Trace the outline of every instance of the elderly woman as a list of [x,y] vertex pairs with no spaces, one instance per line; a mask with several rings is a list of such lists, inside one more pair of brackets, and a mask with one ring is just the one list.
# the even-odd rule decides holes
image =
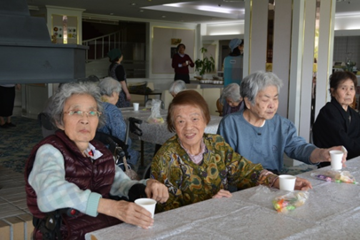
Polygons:
[[186,85],[184,81],[182,80],[176,80],[171,86],[169,90],[170,94],[174,97],[176,96],[176,94],[184,90],[186,90]]
[[[205,127],[210,122],[210,116],[207,104],[201,95],[195,91],[191,90],[187,90],[177,94],[170,105],[167,117],[167,122],[169,131],[175,131],[176,135],[171,138],[162,146],[154,157],[151,167],[152,177],[164,183],[169,188],[169,200],[165,203],[157,206],[159,211],[168,210],[212,198],[230,197],[231,193],[228,191],[230,187],[234,187],[238,189],[243,189],[262,184],[277,187],[279,185],[277,176],[266,170],[259,164],[254,164],[237,153],[227,144],[221,136],[212,134],[204,134]],[[304,189],[311,188],[311,184],[307,181],[303,179],[297,178],[296,189]]]
[[[320,162],[330,162],[330,157],[329,150],[335,149],[342,150],[341,146],[335,147],[328,149],[320,149],[311,144],[307,143],[303,138],[297,135],[297,131],[293,123],[289,120],[276,114],[279,102],[278,100],[279,92],[282,82],[276,75],[270,72],[266,72],[258,71],[244,78],[241,84],[241,94],[245,103],[245,110],[236,113],[230,114],[223,118],[219,125],[218,132],[233,149],[246,158],[250,159],[255,163],[261,163],[263,167],[273,172],[277,173],[281,172],[283,165],[283,154],[285,153],[290,157],[301,161],[307,164],[317,164]],[[342,161],[345,162],[345,155]]]
[[130,93],[127,87],[126,76],[125,70],[122,64],[121,63],[123,59],[123,55],[121,51],[118,49],[113,49],[108,53],[109,61],[112,63],[109,67],[109,76],[110,76],[120,82],[122,89],[120,93],[118,101],[115,105],[120,108],[125,107],[130,107],[130,103],[131,97]]
[[244,104],[242,100],[243,100],[240,94],[240,86],[236,83],[232,83],[225,87],[222,93],[220,101],[223,105],[222,112],[222,116],[226,116],[228,114],[242,110],[244,108]]
[[[100,92],[102,96],[101,98],[103,102],[103,113],[105,116],[105,125],[97,130],[111,135],[119,139],[125,143],[126,131],[127,127],[121,112],[119,108],[115,107],[117,102],[121,91],[121,86],[119,82],[110,77],[108,77],[101,80],[99,84]],[[127,143],[128,147],[127,151],[128,151],[130,158],[128,162],[133,166],[135,166],[138,160],[139,154],[138,152],[131,148],[131,141],[129,138]]]
[[360,155],[360,117],[358,113],[350,107],[353,101],[355,94],[355,89],[357,85],[357,78],[352,72],[334,72],[330,77],[330,87],[331,101],[329,102],[321,109],[313,126],[313,136],[314,144],[319,147],[324,148],[335,145],[342,145],[348,150],[348,159],[356,157]]
[[[63,223],[61,230],[62,238],[77,239],[83,239],[85,233],[119,223],[123,221],[144,228],[150,227],[153,223],[150,213],[134,203],[126,201],[117,201],[110,199],[110,195],[126,197],[140,194],[137,189],[142,188],[147,196],[162,202],[167,200],[168,196],[167,187],[152,179],[137,181],[130,180],[121,169],[115,166],[112,153],[102,144],[93,140],[98,125],[103,121],[101,117],[102,105],[99,91],[97,86],[93,84],[77,83],[68,83],[63,85],[59,91],[52,98],[50,115],[59,129],[55,134],[46,138],[34,147],[27,162],[25,173],[27,201],[28,207],[36,220],[37,226],[41,228],[47,214],[57,209],[68,208],[75,209],[80,213],[73,217],[63,216]],[[39,239],[41,235],[38,227],[35,232],[35,239]]]

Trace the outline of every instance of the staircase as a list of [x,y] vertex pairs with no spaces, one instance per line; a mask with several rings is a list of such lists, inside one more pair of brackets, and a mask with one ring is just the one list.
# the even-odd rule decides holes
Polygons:
[[112,49],[117,48],[121,49],[122,48],[120,38],[120,31],[118,31],[109,34],[94,38],[86,40],[83,41],[83,45],[89,47],[86,51],[86,62],[102,59],[107,57],[107,53]]

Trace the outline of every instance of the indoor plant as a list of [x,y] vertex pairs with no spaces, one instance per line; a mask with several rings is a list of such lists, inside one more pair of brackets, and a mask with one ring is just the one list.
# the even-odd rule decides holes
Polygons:
[[[209,73],[214,71],[215,69],[215,62],[213,57],[212,56],[208,57],[206,56],[201,60],[202,59],[197,59],[195,62],[195,71],[198,72],[199,75],[202,76],[206,73]],[[207,52],[207,49],[203,47],[201,49],[201,53],[203,54]]]

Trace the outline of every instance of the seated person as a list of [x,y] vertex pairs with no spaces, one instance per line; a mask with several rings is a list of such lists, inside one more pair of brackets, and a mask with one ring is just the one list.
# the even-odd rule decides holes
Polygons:
[[[316,147],[325,148],[336,145],[343,145],[348,151],[347,157],[350,159],[360,155],[360,117],[358,113],[350,107],[353,101],[355,94],[355,89],[357,85],[357,78],[353,73],[344,71],[346,72],[334,72],[330,77],[330,87],[331,101],[329,102],[321,109],[313,126],[313,140]],[[321,164],[323,167],[325,164]]]
[[244,104],[242,100],[243,100],[240,94],[240,86],[236,83],[232,83],[225,87],[222,93],[220,102],[223,104],[223,109],[222,116],[225,116],[230,113],[237,112],[243,109],[244,108]]
[[[127,126],[123,117],[120,109],[115,106],[117,102],[121,91],[121,86],[119,82],[114,79],[110,77],[106,77],[100,81],[99,86],[100,90],[101,98],[103,102],[103,114],[105,117],[105,125],[99,128],[98,131],[111,135],[125,142]],[[128,146],[127,152],[128,151],[130,158],[128,161],[132,166],[135,166],[137,162],[139,157],[139,153],[135,150],[131,148],[131,141],[129,137],[127,144]]]
[[[152,177],[163,183],[168,187],[169,193],[169,200],[163,204],[158,204],[157,211],[163,211],[168,210],[213,198],[230,197],[231,193],[228,191],[230,187],[235,187],[239,189],[243,189],[262,184],[279,188],[278,176],[266,170],[259,164],[254,164],[237,153],[227,144],[221,136],[212,134],[205,134],[204,131],[210,120],[210,115],[208,106],[203,97],[197,92],[193,90],[188,90],[178,93],[169,106],[167,121],[169,131],[176,132],[175,136],[167,140],[162,146],[154,157],[151,166],[151,173]],[[296,183],[296,189],[303,189],[311,188],[311,184],[305,179],[297,178]]]
[[[228,115],[222,119],[219,125],[218,132],[235,151],[255,163],[260,163],[264,168],[276,173],[280,173],[284,165],[283,160],[283,154],[285,153],[290,157],[308,164],[317,164],[320,162],[330,162],[330,157],[329,150],[341,150],[342,146],[333,147],[329,149],[320,149],[313,145],[308,143],[301,137],[297,135],[297,131],[293,123],[289,120],[276,114],[279,103],[278,98],[280,87],[283,85],[281,81],[274,73],[258,71],[244,78],[241,84],[241,95],[244,100],[245,106],[244,110]],[[345,155],[342,161],[345,162]]]
[[[70,208],[75,209],[80,213],[73,217],[62,215],[62,225],[60,231],[63,239],[84,239],[84,235],[88,232],[123,222],[131,223],[146,229],[153,224],[153,219],[148,211],[132,202],[124,201],[117,201],[110,199],[110,195],[124,197],[145,195],[160,202],[165,202],[168,197],[168,190],[164,185],[153,179],[137,181],[130,180],[124,172],[115,165],[112,153],[101,143],[93,140],[97,127],[103,120],[101,116],[102,106],[99,89],[95,84],[83,83],[65,83],[53,97],[49,114],[59,129],[55,134],[47,137],[34,147],[27,161],[25,169],[26,190],[28,207],[34,218],[41,222],[45,221],[46,214],[62,208]],[[35,226],[34,239],[41,239],[41,234],[37,225]],[[137,191],[141,186],[146,189]]]
[[174,97],[177,96],[175,95],[181,91],[186,90],[186,85],[184,81],[182,80],[177,80],[173,82],[169,90],[170,94]]

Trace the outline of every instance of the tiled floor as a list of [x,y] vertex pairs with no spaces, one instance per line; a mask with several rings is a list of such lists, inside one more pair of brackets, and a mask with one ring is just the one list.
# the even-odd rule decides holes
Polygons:
[[30,239],[30,235],[33,228],[32,225],[32,217],[28,210],[26,203],[25,184],[24,178],[23,174],[17,173],[10,170],[1,166],[0,167],[0,238],[5,240],[10,239]]

